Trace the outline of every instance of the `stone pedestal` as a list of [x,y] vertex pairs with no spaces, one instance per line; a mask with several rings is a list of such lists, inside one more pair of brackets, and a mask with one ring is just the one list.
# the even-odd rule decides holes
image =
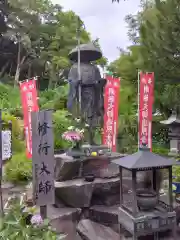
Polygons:
[[52,227],[55,228],[58,233],[61,233],[68,236],[64,237],[64,240],[71,240],[75,239],[74,236],[76,236],[76,228],[77,224],[80,219],[80,217],[81,209],[71,208],[63,207],[65,208],[55,208],[51,206],[49,206],[47,210],[48,218]]
[[172,113],[170,117],[166,120],[159,122],[167,126],[169,130],[168,135],[168,137],[170,141],[170,150],[169,155],[174,156],[180,154],[180,119],[176,112],[174,111],[172,111]]
[[70,180],[62,182],[56,182],[55,185],[55,191],[56,197],[60,198],[67,206],[75,207],[80,208],[88,207],[90,206],[93,190],[93,184],[85,181],[81,179],[77,179],[75,180]]
[[171,156],[177,156],[180,152],[180,140],[176,139],[170,139],[170,151],[168,155]]
[[70,180],[74,178],[77,178],[79,173],[80,163],[79,159],[74,159],[73,157],[66,155],[66,153],[62,154],[55,155],[55,180],[58,181],[63,181]]
[[55,155],[55,180],[58,181],[62,181],[71,180],[79,177],[80,168],[82,167],[82,176],[85,176],[91,174],[98,178],[110,178],[117,177],[119,174],[119,170],[117,166],[115,164],[111,163],[111,161],[117,158],[123,157],[124,155],[117,153],[113,153],[109,156],[104,155],[95,157],[89,157],[73,158],[65,153],[63,154]]

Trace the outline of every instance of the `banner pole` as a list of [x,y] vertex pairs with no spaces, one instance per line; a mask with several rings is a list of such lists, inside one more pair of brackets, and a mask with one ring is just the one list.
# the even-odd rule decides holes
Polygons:
[[140,115],[139,110],[140,112],[139,106],[140,108],[140,72],[138,69],[138,126],[137,130],[138,128],[137,134],[138,132],[138,151],[140,147],[140,140],[139,133],[140,129],[139,129]]

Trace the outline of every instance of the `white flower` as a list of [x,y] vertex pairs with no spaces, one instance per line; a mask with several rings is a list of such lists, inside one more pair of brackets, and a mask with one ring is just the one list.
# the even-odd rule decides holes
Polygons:
[[80,131],[80,129],[76,128],[75,131],[79,133]]
[[90,125],[86,123],[85,126],[87,127],[91,126]]
[[80,122],[80,119],[79,118],[75,118],[76,123],[77,122]]
[[68,130],[73,130],[74,128],[74,126],[70,126],[69,125]]

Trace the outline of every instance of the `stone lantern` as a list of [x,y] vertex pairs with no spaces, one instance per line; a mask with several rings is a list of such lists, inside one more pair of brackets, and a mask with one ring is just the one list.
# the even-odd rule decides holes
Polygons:
[[[121,226],[133,235],[133,240],[137,240],[141,236],[154,235],[154,239],[158,239],[158,233],[165,231],[172,230],[175,240],[176,238],[176,214],[173,208],[172,181],[172,165],[174,165],[174,160],[165,158],[149,151],[149,149],[142,149],[137,152],[131,155],[129,155],[120,159],[113,160],[113,162],[119,166],[120,174],[120,204],[118,216],[118,220],[121,230]],[[167,169],[168,173],[169,183],[169,192],[167,196],[160,196],[158,186],[158,181],[157,177],[161,169]],[[123,194],[122,188],[123,178],[122,179],[123,173],[122,174],[123,169],[128,170],[132,173],[132,193],[127,194]],[[151,184],[148,188],[138,188],[138,173],[144,174],[144,176],[148,174],[145,172],[152,173]]]
[[170,141],[170,151],[169,155],[171,155],[175,156],[179,154],[180,154],[180,117],[179,119],[175,111],[173,111],[171,116],[166,120],[159,122],[162,124],[167,125],[167,126],[169,129],[168,137]]

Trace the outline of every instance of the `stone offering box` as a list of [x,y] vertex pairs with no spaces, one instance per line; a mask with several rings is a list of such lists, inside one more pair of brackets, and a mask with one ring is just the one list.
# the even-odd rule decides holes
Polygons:
[[[158,239],[158,233],[169,230],[172,230],[174,239],[178,239],[176,235],[176,214],[173,208],[172,183],[172,166],[176,163],[171,159],[167,159],[151,152],[147,149],[142,149],[134,154],[125,157],[121,159],[117,159],[112,162],[119,166],[120,176],[120,206],[118,212],[118,220],[121,228],[123,226],[127,231],[131,233],[134,240],[141,236],[154,235],[154,239]],[[157,187],[157,173],[162,169],[167,169],[169,176],[169,190],[168,199],[166,202],[161,200],[159,194],[159,190]],[[132,175],[132,189],[131,198],[125,199],[124,198],[122,190],[123,178],[123,169],[129,170]],[[137,188],[137,172],[152,172],[152,186],[148,189],[141,189],[141,190]]]

